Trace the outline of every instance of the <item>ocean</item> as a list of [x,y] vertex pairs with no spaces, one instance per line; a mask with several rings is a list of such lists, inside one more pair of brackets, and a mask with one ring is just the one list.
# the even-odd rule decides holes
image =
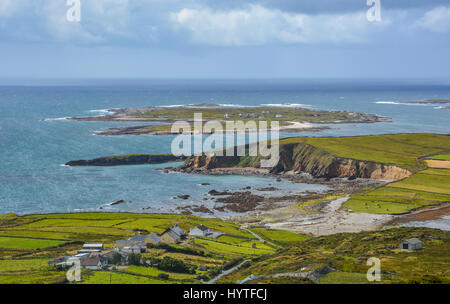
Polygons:
[[[124,136],[110,137],[96,136],[95,132],[109,127],[136,125],[132,123],[78,122],[64,119],[64,117],[98,115],[108,109],[117,108],[212,103],[228,106],[238,105],[247,106],[269,105],[288,106],[300,106],[324,110],[342,110],[371,113],[391,117],[394,121],[371,124],[356,124],[332,125],[330,130],[319,133],[280,134],[282,137],[293,136],[344,136],[374,134],[423,132],[450,133],[450,110],[442,109],[435,105],[405,105],[395,103],[399,101],[439,98],[450,98],[450,85],[437,85],[395,81],[368,81],[348,80],[344,81],[322,80],[125,80],[106,81],[80,81],[49,83],[31,83],[27,86],[11,85],[0,85],[0,213],[12,212],[20,214],[59,212],[96,211],[175,212],[178,206],[193,204],[214,204],[210,201],[202,201],[209,189],[237,191],[245,186],[266,187],[277,182],[272,178],[236,176],[210,176],[178,174],[165,174],[155,169],[163,165],[143,165],[137,166],[72,168],[63,166],[67,161],[130,153],[168,153],[173,136]],[[327,190],[324,186],[299,184],[284,181],[276,186],[292,193]],[[187,193],[191,199],[181,202],[173,197]],[[118,200],[126,200],[127,204],[112,206],[108,204]],[[206,181],[212,185],[202,186]]]

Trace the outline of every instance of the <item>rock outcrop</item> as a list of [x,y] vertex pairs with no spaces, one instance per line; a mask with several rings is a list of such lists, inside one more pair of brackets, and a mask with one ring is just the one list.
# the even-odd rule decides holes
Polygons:
[[98,158],[90,160],[84,160],[70,161],[64,165],[71,166],[112,166],[127,165],[150,164],[160,164],[164,163],[182,161],[186,160],[186,157],[182,156],[176,156],[169,154],[152,155],[142,154],[131,154],[129,155],[113,156]]
[[[327,151],[305,143],[292,143],[280,146],[280,158],[278,164],[274,167],[270,168],[270,173],[277,174],[307,173],[317,178],[364,178],[373,179],[396,180],[408,177],[412,174],[409,170],[394,165],[354,159],[335,156]],[[213,155],[204,155],[188,158],[180,170],[187,172],[199,172],[222,168],[239,168],[248,167],[259,168],[260,161],[259,157],[251,157],[247,156],[241,157],[236,156],[232,157],[228,156],[220,157]]]

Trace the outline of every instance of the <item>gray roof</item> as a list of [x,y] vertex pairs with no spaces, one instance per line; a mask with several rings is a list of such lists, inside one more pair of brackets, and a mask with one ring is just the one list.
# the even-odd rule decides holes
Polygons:
[[156,243],[160,243],[161,241],[160,237],[156,234],[154,233],[152,233],[148,236],[156,242]]
[[423,243],[417,238],[410,238],[412,239],[408,239],[403,242],[406,242],[410,244],[416,244]]
[[174,240],[180,239],[181,236],[171,230],[167,231],[166,233],[174,239],[176,239]]
[[99,256],[92,256],[85,259],[80,262],[81,266],[97,266],[100,262],[101,261]]
[[171,227],[170,230],[171,230],[177,234],[181,237],[181,236],[185,236],[187,234],[177,225],[175,225]]
[[131,241],[129,240],[117,240],[116,243],[116,245],[122,245],[120,244],[127,245],[131,243]]
[[208,231],[209,229],[209,228],[203,225],[198,225],[200,226],[195,227],[201,230],[202,231]]
[[128,239],[131,241],[136,242],[141,242],[145,241],[148,236],[146,235],[136,235]]

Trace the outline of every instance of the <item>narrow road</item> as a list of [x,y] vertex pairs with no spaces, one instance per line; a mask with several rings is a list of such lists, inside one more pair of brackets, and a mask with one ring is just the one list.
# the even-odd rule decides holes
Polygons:
[[261,237],[252,231],[248,229],[247,228],[242,226],[241,229],[242,229],[250,233],[251,234],[260,241],[260,242],[265,243],[265,240]]
[[222,277],[231,273],[238,269],[243,265],[248,262],[250,262],[250,260],[246,260],[241,263],[235,266],[228,270],[224,271],[220,274],[211,280],[205,283],[208,284],[213,284]]
[[248,229],[246,225],[242,225],[240,228],[245,231],[250,233],[251,234],[260,241],[260,242],[265,243],[273,247],[274,248],[279,248],[280,246],[273,243],[265,240],[260,236],[254,232]]

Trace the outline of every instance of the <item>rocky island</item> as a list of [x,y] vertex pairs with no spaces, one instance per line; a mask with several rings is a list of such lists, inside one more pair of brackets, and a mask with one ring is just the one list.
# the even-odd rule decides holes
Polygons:
[[102,157],[90,160],[83,160],[69,161],[64,165],[73,167],[80,166],[110,166],[129,165],[152,164],[159,164],[171,162],[175,162],[182,161],[187,158],[183,156],[175,156],[171,154],[159,154],[155,155],[149,154],[128,154],[126,155],[112,156]]

